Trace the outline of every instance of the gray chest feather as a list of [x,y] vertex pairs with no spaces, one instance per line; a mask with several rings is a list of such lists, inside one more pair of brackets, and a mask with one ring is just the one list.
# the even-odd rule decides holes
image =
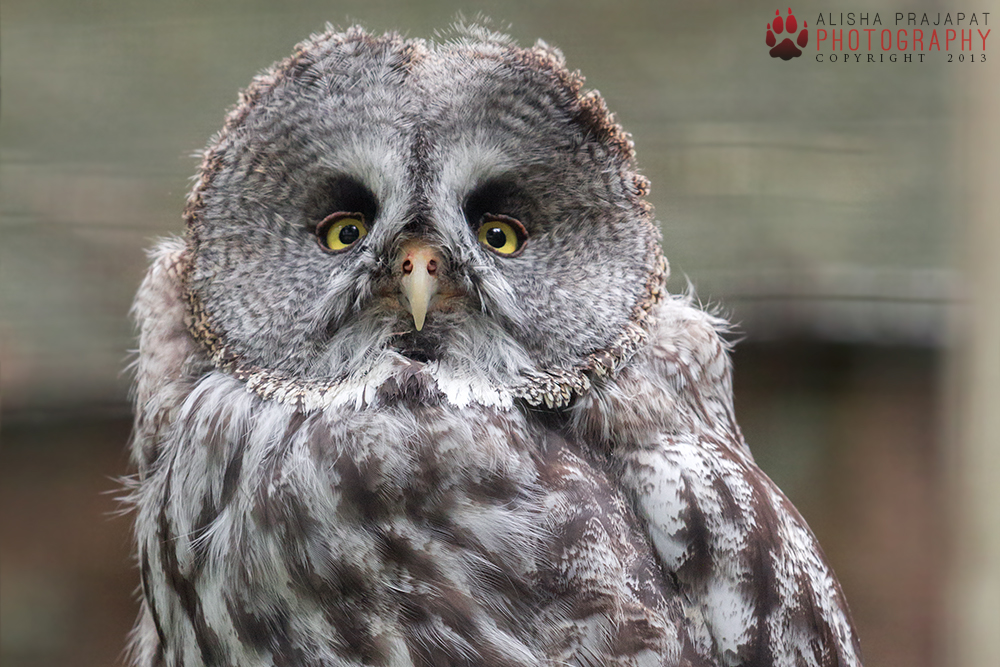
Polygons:
[[152,495],[140,509],[139,540],[147,596],[161,640],[171,638],[159,650],[167,664],[422,665],[661,664],[678,660],[685,651],[685,627],[668,619],[682,618],[671,579],[665,578],[632,511],[597,465],[584,459],[570,443],[514,411],[429,405],[303,414],[248,394],[232,381],[218,376],[200,384],[187,401],[146,484]]

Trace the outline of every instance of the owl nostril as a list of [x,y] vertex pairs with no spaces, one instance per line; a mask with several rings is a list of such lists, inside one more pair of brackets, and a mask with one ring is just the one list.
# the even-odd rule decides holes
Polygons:
[[403,275],[410,275],[414,270],[415,266],[414,261],[421,262],[425,262],[426,271],[427,275],[436,277],[438,270],[438,260],[433,257],[428,258],[422,253],[415,258],[410,255],[406,256],[400,266],[400,269]]

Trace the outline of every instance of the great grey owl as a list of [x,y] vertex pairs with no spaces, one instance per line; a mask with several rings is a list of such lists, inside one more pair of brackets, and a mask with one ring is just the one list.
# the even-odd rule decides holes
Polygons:
[[636,173],[632,143],[595,91],[587,92],[557,50],[541,42],[528,49],[476,26],[438,44],[351,29],[314,36],[253,81],[206,150],[186,210],[186,237],[160,243],[134,306],[140,330],[134,439],[136,534],[144,600],[132,645],[137,666],[343,666],[859,665],[859,645],[839,586],[810,530],[786,498],[755,464],[735,421],[724,322],[665,290],[666,270],[644,178]]

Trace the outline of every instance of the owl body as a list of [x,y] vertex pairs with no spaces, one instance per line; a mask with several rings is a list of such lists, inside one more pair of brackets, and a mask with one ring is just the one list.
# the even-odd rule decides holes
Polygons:
[[729,362],[720,321],[663,290],[667,270],[628,137],[552,47],[519,48],[502,36],[474,28],[456,42],[437,45],[353,30],[314,37],[253,83],[209,147],[187,209],[188,235],[161,243],[135,303],[140,335],[133,458],[136,464],[137,549],[143,584],[143,609],[133,642],[136,665],[857,665],[858,646],[842,594],[812,535],[795,510],[753,462],[733,416]]

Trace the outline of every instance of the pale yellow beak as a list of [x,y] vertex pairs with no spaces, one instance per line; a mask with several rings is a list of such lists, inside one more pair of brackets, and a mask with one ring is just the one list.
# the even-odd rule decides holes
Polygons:
[[438,268],[441,262],[439,254],[425,243],[414,241],[405,245],[400,253],[401,291],[405,304],[412,316],[417,331],[421,331],[432,300],[438,291]]

